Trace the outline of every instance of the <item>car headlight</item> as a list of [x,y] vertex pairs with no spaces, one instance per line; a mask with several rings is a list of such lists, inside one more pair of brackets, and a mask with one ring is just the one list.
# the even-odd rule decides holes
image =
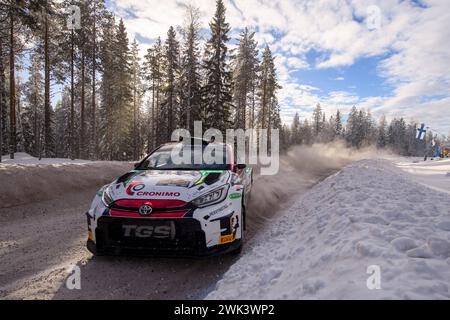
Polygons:
[[106,207],[109,207],[110,204],[113,203],[114,200],[113,200],[108,191],[109,191],[109,188],[105,188],[102,195],[102,201]]
[[228,193],[229,185],[227,184],[208,193],[199,197],[192,201],[193,204],[198,207],[204,207],[212,205],[220,202],[224,200],[226,197]]

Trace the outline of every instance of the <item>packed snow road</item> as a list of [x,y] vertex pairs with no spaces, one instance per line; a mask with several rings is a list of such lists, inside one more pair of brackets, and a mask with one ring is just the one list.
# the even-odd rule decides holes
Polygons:
[[[72,175],[80,175],[80,166],[75,171],[67,167],[63,173],[54,168],[40,167],[48,176],[39,178],[65,184],[65,189],[52,198],[50,193],[42,188],[55,188],[47,181],[35,190],[37,194],[21,197],[15,190],[12,194],[19,205],[13,207],[9,201],[7,207],[0,205],[0,299],[197,299],[205,297],[215,286],[222,276],[239,257],[228,255],[201,259],[122,257],[94,257],[85,249],[86,231],[85,212],[89,206],[94,194],[103,183],[118,176],[120,172],[125,172],[130,164],[107,164],[109,175],[102,174],[101,181],[91,181],[89,186],[83,183],[81,190],[77,184],[71,184]],[[321,145],[306,151],[300,150],[294,151],[281,160],[281,170],[277,176],[257,177],[248,214],[248,227],[246,248],[242,255],[252,246],[252,238],[266,226],[270,226],[276,215],[288,206],[292,196],[302,194],[312,186],[354,159],[354,155],[347,153],[342,156],[330,151],[334,161],[316,159],[315,153],[322,149]],[[21,166],[19,171],[16,166],[0,165],[0,178],[2,189],[13,183],[19,191],[21,175],[27,175],[27,186],[34,181],[26,173],[37,169],[33,167]],[[68,290],[66,286],[66,279],[70,274],[69,270],[74,265],[79,266],[81,273],[81,289]],[[94,165],[86,164],[84,175],[92,176],[101,169]],[[19,179],[16,175],[11,174],[11,170],[18,170]]]

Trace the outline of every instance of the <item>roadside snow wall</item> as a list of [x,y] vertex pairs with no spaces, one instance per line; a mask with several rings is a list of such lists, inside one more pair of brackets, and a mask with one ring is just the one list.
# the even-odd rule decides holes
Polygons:
[[10,207],[37,201],[53,199],[65,194],[85,190],[92,190],[112,181],[119,176],[132,169],[132,164],[123,162],[91,162],[93,163],[68,164],[0,164],[0,208]]
[[[352,164],[312,188],[266,230],[255,237],[251,247],[247,247],[242,256],[229,270],[218,283],[215,290],[208,295],[206,299],[450,299],[450,196],[414,182],[390,162],[385,160],[363,160]],[[380,289],[376,289],[376,278],[371,276],[378,276]]]

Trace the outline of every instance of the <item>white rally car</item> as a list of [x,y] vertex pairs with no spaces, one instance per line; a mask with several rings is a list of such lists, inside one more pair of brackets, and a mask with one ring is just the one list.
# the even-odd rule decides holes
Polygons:
[[[103,187],[98,191],[87,214],[88,232],[87,248],[94,254],[99,255],[115,254],[128,252],[132,254],[183,255],[204,255],[228,252],[238,253],[242,248],[246,218],[245,213],[252,186],[252,169],[244,164],[235,164],[233,148],[231,144],[208,143],[202,140],[200,144],[193,139],[188,142],[170,143],[162,145],[136,165],[135,169],[125,174],[110,184]],[[223,151],[223,161],[208,161],[174,164],[172,155],[174,148],[181,151],[183,155],[190,154],[193,159],[200,154],[204,154],[206,149],[213,147],[215,151]]]

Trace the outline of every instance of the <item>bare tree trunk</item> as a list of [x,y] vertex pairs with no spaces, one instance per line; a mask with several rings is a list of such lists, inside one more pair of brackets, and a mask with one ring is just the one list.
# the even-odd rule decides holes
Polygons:
[[252,102],[251,119],[251,123],[250,125],[252,129],[254,128],[255,124],[255,112],[256,92],[256,86],[257,85],[253,84],[252,91]]
[[4,125],[3,127],[4,122],[3,115],[4,117],[5,99],[5,82],[3,58],[3,42],[1,38],[0,39],[0,163],[2,162],[3,146],[3,133]]
[[44,112],[44,151],[45,156],[50,157],[52,139],[51,132],[51,117],[50,94],[50,72],[49,47],[48,18],[48,14],[46,10],[45,14],[44,23],[44,67],[45,71],[44,73],[45,81],[44,79],[45,85]]
[[155,147],[155,125],[156,121],[155,116],[155,81],[153,78],[152,83],[153,81],[152,88],[152,97],[151,116],[151,127],[150,136],[148,142],[148,149],[147,153],[149,154]]
[[137,75],[135,74],[134,73],[133,94],[133,160],[137,160],[137,141],[138,137],[137,130],[137,105],[136,101],[137,97],[136,79]]
[[188,94],[186,116],[186,128],[192,135],[191,128],[191,124],[190,126],[191,120],[191,98],[192,100],[191,93],[191,84],[188,84]]
[[21,89],[20,75],[18,78],[17,76],[16,87],[18,90],[16,89],[16,133],[15,152],[16,152],[20,150],[23,150],[23,141],[21,138],[21,136],[17,137],[17,130],[19,130],[19,132],[23,133],[23,127],[21,119],[21,94],[20,87]]
[[265,124],[266,122],[266,117],[267,93],[267,81],[264,77],[263,87],[263,91],[262,106],[261,126],[262,130],[266,128]]
[[10,18],[10,56],[9,54],[10,60],[10,99],[10,159],[14,159],[14,154],[16,150],[16,105],[15,72],[15,65],[14,42],[14,16],[11,11]]
[[82,53],[81,60],[81,97],[80,118],[80,158],[84,159],[85,157],[85,151],[86,147],[85,138],[85,129],[86,131],[85,122],[85,53],[83,48],[81,55]]
[[37,83],[34,83],[34,98],[33,96],[34,104],[33,110],[34,112],[33,127],[34,137],[34,151],[33,149],[34,156],[37,156],[39,152],[38,145],[39,141],[38,140],[38,119],[37,100],[37,94],[36,90],[37,86]]
[[92,103],[91,112],[92,128],[91,137],[92,141],[91,142],[93,146],[93,156],[96,160],[98,156],[98,150],[96,120],[96,2],[94,2],[94,8],[93,31],[93,39],[92,62]]
[[[155,133],[157,133],[159,131],[160,117],[161,110],[160,109],[160,86],[160,80],[159,78],[157,82],[156,97],[156,118],[157,120],[155,128]],[[159,145],[160,144],[162,139],[161,137],[161,133],[159,133],[157,137],[156,144],[157,145]]]
[[74,123],[74,31],[72,27],[71,36],[71,95],[70,116],[70,141],[71,159],[73,160],[75,157],[75,144]]

